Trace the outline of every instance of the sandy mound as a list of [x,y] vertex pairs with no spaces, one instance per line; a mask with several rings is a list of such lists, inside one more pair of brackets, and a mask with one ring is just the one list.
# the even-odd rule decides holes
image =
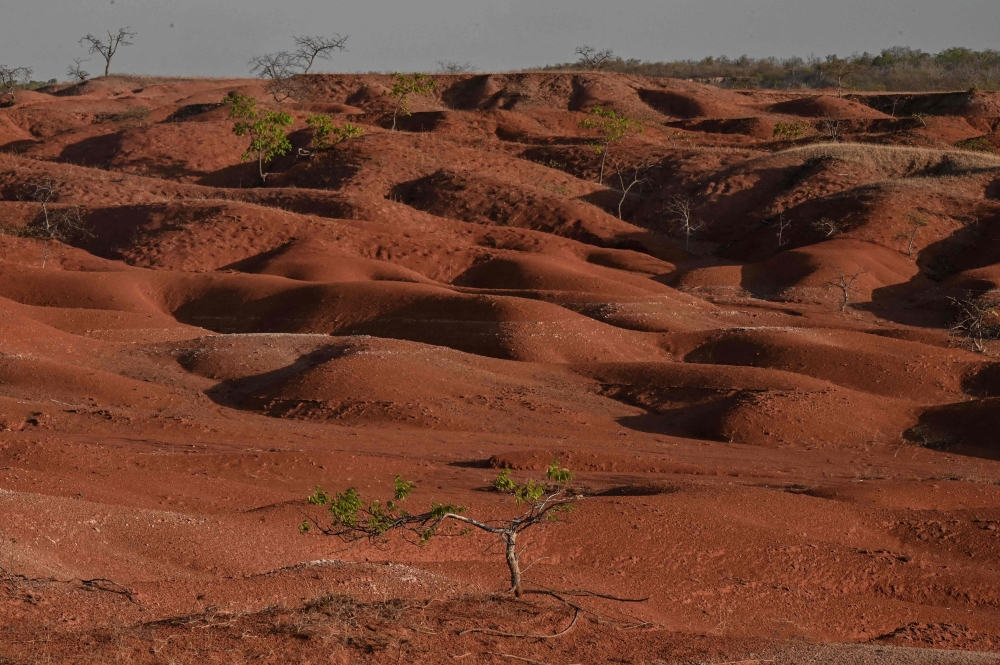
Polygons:
[[747,108],[740,103],[742,100],[734,94],[723,94],[722,90],[705,93],[669,90],[644,89],[638,92],[643,101],[658,112],[666,116],[683,119],[706,118],[743,118],[752,115]]
[[833,283],[840,279],[841,274],[851,277],[860,269],[864,269],[854,283],[856,291],[851,298],[860,301],[869,301],[873,290],[907,282],[918,273],[917,267],[903,255],[896,251],[854,240],[834,240],[783,252],[764,262],[745,266],[742,271],[741,284],[749,292],[785,299],[800,297],[810,297],[821,300],[835,300],[843,295]]
[[913,406],[893,399],[876,398],[812,378],[770,369],[723,367],[693,364],[635,364],[577,368],[602,384],[602,394],[646,410],[650,414],[622,421],[643,431],[760,445],[791,444],[813,444],[829,440],[854,445],[878,438],[895,440],[915,419]]
[[669,289],[649,279],[580,262],[571,262],[537,255],[516,258],[498,258],[489,260],[474,266],[456,277],[452,284],[459,286],[493,289],[542,291],[564,291],[607,295],[632,296],[650,293],[668,293]]
[[668,260],[678,255],[677,250],[637,228],[614,217],[589,204],[525,185],[515,188],[501,180],[441,170],[430,176],[398,186],[393,191],[404,203],[439,216],[453,216],[466,222],[523,228],[555,234],[591,244],[615,247],[632,243],[646,248],[648,252]]
[[[617,404],[581,393],[584,385],[565,383],[573,377],[563,376],[560,385],[554,386],[548,371],[540,367],[467,355],[446,349],[401,341],[366,338],[328,338],[311,342],[317,347],[280,367],[248,377],[237,340],[210,340],[180,360],[200,373],[210,369],[213,376],[232,374],[235,367],[245,376],[224,381],[210,391],[214,399],[283,418],[296,418],[327,422],[366,424],[394,423],[411,427],[475,431],[528,431],[519,417],[524,408],[534,413],[534,425],[553,435],[583,413],[607,412],[608,416],[619,416],[630,412]],[[610,418],[603,425],[607,430],[618,431]]]
[[889,116],[863,104],[843,98],[839,98],[827,95],[818,95],[811,97],[790,100],[771,105],[768,109],[772,113],[812,118],[872,119],[885,119]]
[[[851,285],[850,302],[870,302],[873,291],[890,286],[906,284],[920,273],[918,267],[897,251],[857,240],[835,239],[813,245],[784,251],[760,263],[699,268],[686,272],[674,282],[676,287],[692,291],[724,291],[745,292],[764,299],[825,303],[836,307],[842,302],[843,292],[837,285],[843,275]],[[851,280],[861,270],[856,280]]]
[[954,400],[962,394],[961,375],[980,364],[974,355],[906,341],[853,332],[810,329],[765,329],[750,329],[711,334],[701,339],[696,336],[687,339],[681,338],[676,349],[688,362],[773,368],[809,376],[863,392],[911,400],[918,403],[942,403]]
[[320,239],[296,239],[275,249],[226,267],[228,269],[244,272],[279,276],[301,281],[318,282],[392,281],[430,284],[434,282],[413,271],[387,262],[354,256]]
[[907,436],[910,440],[933,449],[966,452],[995,459],[1000,455],[997,445],[995,433],[1000,425],[1000,399],[993,397],[986,399],[939,406],[925,411],[921,414],[919,423],[907,432]]

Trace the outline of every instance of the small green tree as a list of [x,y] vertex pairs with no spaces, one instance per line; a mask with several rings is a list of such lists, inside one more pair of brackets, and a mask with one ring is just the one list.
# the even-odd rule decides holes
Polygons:
[[597,130],[601,135],[600,140],[592,145],[601,157],[599,180],[599,184],[603,184],[603,179],[606,160],[612,144],[619,144],[628,136],[642,133],[643,129],[642,123],[624,115],[619,115],[613,110],[594,106],[587,117],[580,122],[580,128]]
[[394,83],[391,89],[385,93],[396,101],[393,110],[393,119],[392,130],[395,131],[397,124],[397,119],[400,114],[410,117],[409,99],[410,95],[417,94],[421,95],[428,94],[436,88],[436,82],[432,80],[426,74],[416,73],[410,75],[395,73],[393,75]]
[[335,126],[332,118],[327,115],[313,115],[306,120],[307,124],[314,130],[312,142],[317,149],[326,149],[348,140],[358,138],[364,133],[364,128],[346,122],[342,127]]
[[232,132],[238,136],[248,136],[251,140],[246,152],[242,156],[242,161],[251,161],[256,158],[262,183],[266,184],[267,174],[264,167],[265,163],[288,153],[293,148],[284,129],[292,125],[294,121],[288,113],[271,111],[263,112],[258,108],[257,100],[249,96],[232,92],[222,101],[231,107],[230,118],[236,120]]
[[526,530],[541,523],[558,521],[560,515],[571,511],[575,502],[583,498],[565,485],[574,475],[555,460],[549,465],[545,481],[529,480],[521,485],[511,478],[509,469],[503,470],[492,483],[495,490],[512,496],[515,504],[524,510],[513,518],[494,520],[477,520],[465,515],[466,508],[458,505],[432,503],[428,511],[417,514],[407,513],[404,504],[417,485],[396,475],[393,499],[384,501],[365,501],[354,487],[330,495],[318,486],[308,500],[310,505],[327,507],[330,514],[328,523],[310,516],[300,525],[300,531],[305,534],[314,528],[326,535],[338,536],[349,543],[365,539],[376,542],[384,542],[392,532],[399,532],[419,545],[425,544],[444,527],[446,521],[453,520],[465,526],[463,534],[474,528],[498,536],[504,546],[506,562],[510,573],[511,591],[519,598],[522,594],[522,572],[516,544],[519,535]]

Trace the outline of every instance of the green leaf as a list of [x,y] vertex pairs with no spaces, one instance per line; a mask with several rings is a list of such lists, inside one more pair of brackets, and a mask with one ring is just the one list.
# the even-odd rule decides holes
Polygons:
[[350,488],[343,493],[337,492],[330,506],[330,511],[334,519],[334,524],[341,524],[348,527],[353,527],[357,526],[359,517],[358,513],[364,505],[359,494],[354,488]]
[[308,503],[312,505],[327,505],[330,501],[330,495],[322,490],[321,486],[317,485],[312,495],[308,499]]
[[416,486],[416,483],[403,480],[401,475],[397,475],[394,482],[395,498],[398,501],[403,501],[412,493]]
[[568,468],[559,467],[559,459],[557,458],[551,462],[546,472],[546,476],[551,482],[562,483],[569,482],[574,476],[574,474],[570,472]]
[[510,469],[505,469],[493,480],[493,487],[498,491],[504,493],[512,493],[516,491],[517,487],[517,483],[510,478]]

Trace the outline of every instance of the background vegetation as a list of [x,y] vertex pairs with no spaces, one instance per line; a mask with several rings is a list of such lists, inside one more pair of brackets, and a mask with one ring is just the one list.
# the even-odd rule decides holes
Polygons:
[[692,79],[731,88],[821,88],[838,86],[837,74],[842,72],[846,63],[851,71],[843,82],[846,89],[881,91],[919,91],[980,89],[987,90],[1000,90],[1000,50],[975,51],[965,48],[950,48],[934,54],[907,47],[897,46],[883,50],[877,55],[863,53],[844,58],[836,56],[780,59],[772,57],[757,59],[745,55],[735,59],[724,56],[682,61],[653,62],[617,57],[607,50],[608,57],[597,62],[582,56],[577,62],[548,66],[544,70],[573,70],[581,68],[648,76]]

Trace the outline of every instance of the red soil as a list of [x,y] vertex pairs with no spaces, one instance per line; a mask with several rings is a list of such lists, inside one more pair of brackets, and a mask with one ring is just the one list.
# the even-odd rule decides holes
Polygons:
[[[313,76],[284,107],[294,116],[293,145],[307,148],[307,115],[320,111],[365,127],[364,136],[327,151],[277,159],[267,187],[259,187],[220,101],[232,89],[265,98],[259,81],[118,78],[26,94],[0,118],[0,663],[73,662],[201,663],[290,662],[1000,663],[1000,473],[997,341],[980,354],[949,330],[951,299],[1000,287],[1000,156],[955,149],[963,139],[984,135],[996,146],[993,96],[910,95],[896,102],[928,117],[888,113],[885,97],[727,91],[687,82],[562,73],[443,76],[391,133],[385,75]],[[587,497],[569,518],[525,535],[531,585],[649,600],[624,604],[597,597],[573,597],[583,612],[565,635],[547,640],[485,633],[554,634],[567,627],[577,611],[549,596],[507,597],[502,559],[480,536],[354,545],[296,531],[314,485],[385,495],[397,473],[418,483],[410,503],[455,502],[489,518],[514,514],[513,501],[486,488],[502,467],[520,480],[540,476],[554,457],[574,470]],[[599,185],[595,134],[578,125],[599,104],[643,120],[645,132],[611,148],[623,170],[646,160],[648,181],[623,200],[615,170]],[[49,213],[78,209],[90,232],[64,243],[29,237],[41,211],[24,187],[46,178],[60,189]],[[689,196],[698,228],[687,250],[666,203]],[[771,128],[799,117],[808,123],[802,139],[779,142]],[[827,145],[828,121],[843,121],[847,142]],[[832,282],[856,274],[846,309]]]

